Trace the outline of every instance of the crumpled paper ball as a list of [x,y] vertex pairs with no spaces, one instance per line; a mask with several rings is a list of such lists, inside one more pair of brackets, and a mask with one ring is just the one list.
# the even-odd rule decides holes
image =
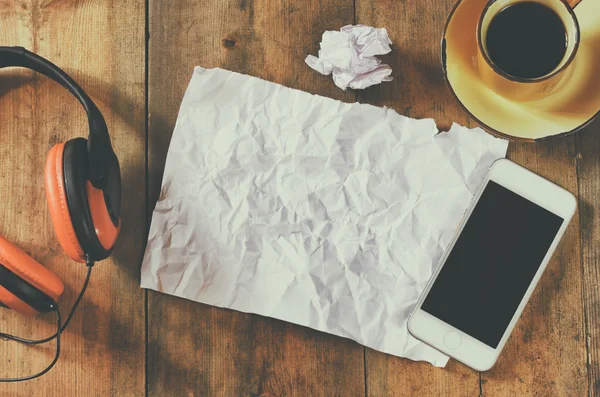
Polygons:
[[318,57],[308,55],[305,61],[311,68],[324,75],[332,74],[335,84],[344,91],[349,87],[355,89],[363,89],[382,82],[392,80],[391,74],[392,70],[390,66],[382,63],[375,55],[381,55],[389,53],[392,42],[389,38],[385,28],[378,28],[362,25],[348,25],[343,27],[339,31],[327,31],[323,34]]

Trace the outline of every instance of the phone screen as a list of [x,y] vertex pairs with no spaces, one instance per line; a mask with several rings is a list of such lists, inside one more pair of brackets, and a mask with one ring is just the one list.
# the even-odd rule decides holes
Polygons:
[[501,339],[559,230],[564,219],[494,182],[489,181],[456,242],[423,304],[421,309],[439,319],[493,348],[497,347]]

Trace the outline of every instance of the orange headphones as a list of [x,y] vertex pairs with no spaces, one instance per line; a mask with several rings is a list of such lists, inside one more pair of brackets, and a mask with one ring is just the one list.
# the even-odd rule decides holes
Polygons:
[[56,334],[43,340],[29,340],[0,333],[0,337],[34,345],[56,339],[57,351],[55,358],[50,366],[38,374],[22,378],[0,379],[0,383],[32,379],[48,372],[57,361],[60,353],[60,334],[67,326],[87,286],[93,264],[107,258],[111,253],[120,231],[121,195],[121,176],[119,163],[111,144],[106,123],[100,111],[91,99],[72,78],[51,62],[20,47],[0,47],[0,68],[11,67],[24,67],[45,75],[63,86],[79,101],[87,113],[89,122],[89,139],[77,138],[56,145],[49,152],[45,168],[45,189],[50,212],[57,238],[65,253],[76,262],[87,263],[88,273],[84,285],[66,321],[62,324],[57,302],[65,288],[59,277],[9,241],[0,236],[0,305],[26,315],[35,315],[39,313],[56,312],[58,325]]

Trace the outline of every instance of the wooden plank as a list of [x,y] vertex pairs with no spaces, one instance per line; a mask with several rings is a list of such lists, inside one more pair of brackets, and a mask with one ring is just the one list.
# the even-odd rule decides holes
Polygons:
[[600,269],[598,265],[600,261],[600,217],[598,217],[597,210],[600,205],[600,156],[600,121],[597,121],[576,136],[578,181],[579,185],[579,216],[581,231],[581,251],[584,309],[587,333],[583,342],[587,347],[587,363],[588,373],[587,386],[590,396],[600,396]]
[[[482,374],[482,389],[484,394],[490,396],[584,396],[588,391],[586,361],[585,332],[583,320],[582,285],[581,279],[579,218],[576,214],[554,256],[542,278],[495,367],[490,371]],[[533,144],[510,144],[509,158],[574,193],[578,193],[575,144],[574,136]]]
[[[21,396],[72,396],[143,395],[145,391],[145,344],[144,293],[139,287],[139,269],[144,241],[145,199],[145,176],[144,95],[145,79],[144,56],[144,0],[50,1],[0,1],[0,45],[22,45],[50,59],[73,75],[96,101],[106,117],[116,151],[120,157],[124,177],[123,224],[121,237],[112,259],[96,265],[89,289],[62,341],[62,357],[53,371],[40,379],[22,384],[0,384],[0,395]],[[59,304],[65,317],[81,287],[86,271],[85,266],[75,264],[66,258],[54,236],[44,194],[43,175],[46,154],[55,143],[87,135],[87,118],[79,105],[63,88],[43,77],[11,68],[0,73],[0,141],[0,233],[57,273],[66,283],[66,293]],[[42,369],[50,362],[54,351],[53,344],[38,348],[27,348],[2,340],[0,350],[1,376],[18,376]],[[54,321],[50,315],[35,319],[25,318],[3,309],[0,313],[0,330],[28,337],[42,337],[54,333]]]
[[[440,42],[447,17],[455,0],[396,1],[392,0],[357,0],[357,23],[386,28],[393,43],[391,54],[382,57],[383,61],[393,66],[393,81],[366,89],[358,94],[359,101],[392,108],[404,115],[417,118],[434,118],[441,130],[449,129],[453,121],[468,125],[469,121],[450,95],[443,80],[440,57]],[[452,360],[445,369],[436,368],[427,363],[410,361],[366,349],[367,389],[369,396],[475,396],[479,394],[479,374]]]
[[470,125],[469,119],[456,102],[446,87],[441,67],[440,44],[447,18],[456,1],[449,0],[396,1],[392,0],[356,0],[356,19],[357,23],[386,28],[393,43],[391,53],[380,57],[384,62],[392,66],[394,80],[358,92],[359,101],[392,108],[401,114],[415,118],[433,118],[441,131],[449,129],[453,122]]
[[[270,319],[211,307],[156,293],[149,292],[149,388],[149,396],[181,395],[192,396],[364,396],[364,374],[363,347],[344,339]],[[158,197],[162,172],[169,142],[182,96],[195,66],[220,67],[249,74],[292,87],[352,102],[355,95],[336,89],[331,80],[314,72],[303,63],[307,53],[317,54],[321,34],[328,29],[336,29],[354,20],[352,0],[259,1],[241,0],[212,0],[200,2],[169,2],[150,0],[149,92],[149,142],[150,202],[154,203]]]

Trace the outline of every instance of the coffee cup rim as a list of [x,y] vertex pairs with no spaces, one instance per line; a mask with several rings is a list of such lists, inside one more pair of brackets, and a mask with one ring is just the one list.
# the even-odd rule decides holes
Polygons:
[[[483,58],[486,62],[494,71],[494,72],[511,81],[522,83],[527,83],[542,82],[550,79],[556,76],[565,70],[573,61],[578,51],[580,40],[580,26],[573,8],[568,4],[566,0],[558,0],[566,7],[574,22],[576,30],[575,43],[574,47],[566,63],[559,68],[548,74],[537,78],[525,78],[514,76],[506,72],[497,66],[489,57],[483,46],[482,29],[483,21],[491,6],[499,0],[489,0],[486,4],[480,16],[477,26],[477,44]],[[523,0],[530,2],[537,2],[534,0]]]

